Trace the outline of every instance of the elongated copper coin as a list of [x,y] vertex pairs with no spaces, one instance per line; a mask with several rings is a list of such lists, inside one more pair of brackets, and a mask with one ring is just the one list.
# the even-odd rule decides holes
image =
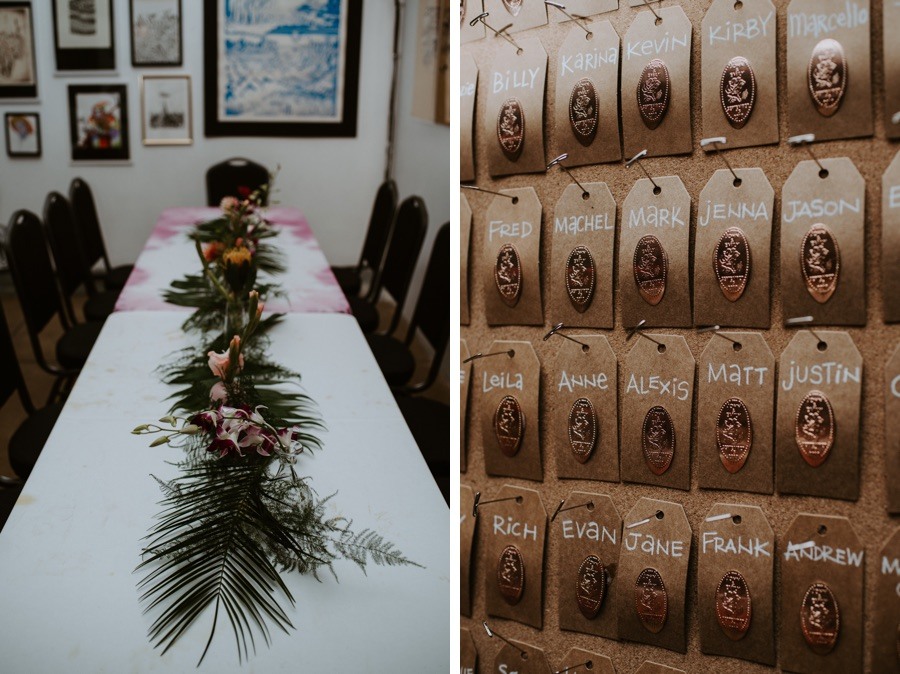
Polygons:
[[500,593],[504,600],[511,605],[518,604],[523,594],[525,586],[525,566],[523,556],[515,546],[509,544],[501,553],[497,568],[497,580]]
[[750,273],[751,260],[749,243],[743,231],[737,227],[729,227],[722,235],[714,251],[713,266],[721,290],[726,299],[733,302],[739,300],[746,288]]
[[662,300],[666,289],[668,268],[668,260],[667,255],[660,242],[655,236],[647,235],[639,240],[635,249],[633,264],[634,277],[641,297],[650,305],[655,306]]
[[654,406],[646,414],[642,428],[642,448],[646,464],[653,474],[662,475],[669,469],[674,455],[676,440],[674,425],[671,417],[665,408],[661,406]]
[[520,298],[522,286],[522,276],[521,259],[515,246],[511,244],[504,244],[498,252],[495,264],[494,275],[496,286],[504,303],[510,307],[515,307]]
[[525,429],[525,415],[518,400],[513,396],[507,395],[500,402],[494,416],[494,429],[499,448],[505,456],[512,457],[516,455],[520,448]]
[[577,461],[583,464],[587,462],[595,448],[598,436],[598,424],[597,417],[594,407],[589,399],[583,397],[577,399],[573,404],[568,417],[568,437],[572,452]]
[[525,118],[523,106],[517,98],[509,98],[502,104],[498,115],[497,130],[499,144],[504,155],[511,161],[516,161],[519,157],[523,147],[525,136]]
[[734,641],[742,639],[746,634],[749,628],[752,616],[750,591],[745,579],[739,571],[731,570],[724,575],[716,589],[715,611],[718,624],[728,638]]
[[839,280],[840,266],[840,251],[836,240],[828,228],[823,223],[815,223],[804,237],[801,244],[800,257],[801,271],[809,293],[819,303],[826,303],[835,292]]
[[843,47],[840,43],[833,39],[822,39],[814,48],[808,66],[808,85],[810,94],[816,109],[823,116],[830,117],[838,111],[846,91],[849,74]]
[[741,129],[746,125],[752,113],[756,100],[757,89],[754,72],[748,60],[741,56],[736,56],[729,61],[723,71],[720,81],[720,99],[724,113],[730,125],[736,129]]
[[594,260],[588,248],[584,246],[577,246],[570,253],[567,259],[566,270],[566,286],[567,294],[574,308],[580,312],[586,311],[592,300],[595,286],[596,270]]
[[580,612],[589,620],[593,619],[599,612],[605,595],[606,583],[604,566],[599,558],[594,555],[590,555],[583,560],[578,570],[576,588],[576,599]]
[[517,17],[522,7],[523,0],[502,0],[503,4],[505,8],[512,16]]
[[641,571],[635,583],[634,595],[635,599],[635,608],[642,625],[649,631],[653,633],[659,633],[665,625],[668,613],[668,595],[662,577],[656,569],[649,567]]
[[643,122],[649,129],[654,130],[661,124],[668,110],[670,98],[671,81],[667,65],[660,59],[652,59],[643,69],[637,87],[637,102],[640,115]]
[[800,611],[800,620],[803,636],[811,650],[821,655],[827,654],[833,650],[839,636],[840,628],[840,619],[839,606],[835,596],[827,584],[821,581],[817,581],[808,588],[804,596]]
[[832,448],[836,431],[836,425],[832,406],[825,394],[817,390],[812,390],[802,400],[798,409],[796,422],[795,435],[796,443],[802,457],[806,463],[813,467],[821,465],[827,458]]
[[716,433],[716,441],[720,459],[723,465],[729,473],[735,473],[743,467],[747,460],[752,444],[752,424],[749,410],[741,399],[733,397],[725,401],[717,418]]
[[599,99],[597,91],[591,79],[583,78],[576,83],[570,95],[569,106],[569,116],[571,127],[576,139],[583,145],[588,146],[593,142],[598,125],[599,117]]

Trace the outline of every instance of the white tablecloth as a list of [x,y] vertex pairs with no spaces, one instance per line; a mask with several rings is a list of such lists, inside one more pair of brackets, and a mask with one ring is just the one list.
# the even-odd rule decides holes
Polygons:
[[[212,614],[209,610],[163,658],[147,639],[151,617],[143,615],[136,585],[143,575],[132,572],[140,560],[141,540],[159,509],[160,491],[150,474],[167,480],[178,472],[165,461],[179,459],[179,451],[165,446],[149,449],[150,436],[130,435],[131,428],[164,415],[172,388],[162,384],[154,370],[172,352],[193,343],[181,330],[183,312],[116,312],[109,319],[0,538],[0,670],[14,673],[192,672],[208,636]],[[321,496],[337,491],[330,510],[353,518],[355,528],[373,527],[425,568],[369,566],[367,578],[350,562],[337,562],[338,584],[325,572],[321,581],[287,572],[283,575],[298,604],[287,612],[297,629],[288,635],[274,629],[272,647],[258,642],[256,656],[239,667],[231,626],[223,614],[200,672],[446,672],[449,660],[449,512],[356,324],[351,316],[292,314],[272,334],[271,359],[303,373],[302,388],[317,401],[328,429],[322,436],[325,449],[299,463],[301,473],[313,476],[313,485]]]

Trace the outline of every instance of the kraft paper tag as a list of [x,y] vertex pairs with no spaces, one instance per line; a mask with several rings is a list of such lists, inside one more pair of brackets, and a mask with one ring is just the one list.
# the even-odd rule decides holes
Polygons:
[[882,290],[885,322],[891,323],[900,322],[900,276],[897,272],[900,267],[900,152],[898,152],[882,176]]
[[464,182],[475,180],[475,157],[473,136],[476,93],[477,93],[478,69],[474,59],[464,50],[460,55],[460,180]]
[[614,666],[610,658],[603,655],[578,648],[572,648],[559,665],[553,672],[565,672],[565,674],[616,674]]
[[801,161],[785,183],[782,191],[781,238],[781,286],[783,311],[785,319],[810,315],[817,325],[866,325],[865,205],[865,181],[849,157],[819,160],[828,174],[821,178],[819,166],[812,160]]
[[686,674],[684,670],[682,670],[657,663],[649,661],[645,661],[635,672],[635,674]]
[[475,643],[470,631],[465,628],[460,628],[460,674],[477,674],[477,651]]
[[698,586],[701,650],[706,653],[744,659],[771,665],[775,665],[774,632],[774,585],[775,535],[762,510],[755,506],[717,503],[709,511],[703,521],[699,541]]
[[692,25],[679,5],[657,8],[662,21],[657,25],[654,14],[648,10],[637,13],[624,38],[621,74],[621,120],[624,139],[624,155],[628,159],[646,148],[649,157],[689,153],[693,151],[691,120],[691,87],[690,78]]
[[472,212],[468,201],[464,195],[460,192],[460,324],[469,326],[470,320],[468,276],[469,278],[469,258],[471,242]]
[[573,23],[559,50],[555,64],[556,75],[555,92],[555,142],[553,156],[568,153],[567,166],[577,166],[617,161],[622,158],[618,120],[619,64],[620,38],[608,20],[586,24],[588,32]]
[[489,325],[543,325],[543,315],[541,295],[540,248],[542,207],[534,188],[527,187],[501,191],[515,199],[495,195],[485,214],[483,224],[483,248],[482,271],[486,318]]
[[693,401],[693,389],[695,362],[684,338],[678,335],[642,334],[636,336],[634,345],[623,361],[621,389],[621,474],[624,481],[690,490],[691,413]]
[[886,364],[884,373],[885,401],[884,418],[885,422],[884,433],[884,467],[887,492],[887,509],[889,513],[895,514],[900,513],[900,346],[898,346]]
[[467,409],[471,386],[472,364],[464,362],[471,356],[465,339],[460,339],[460,468],[461,472],[466,472],[467,468],[468,435],[467,431]]
[[547,658],[542,650],[534,646],[511,639],[511,643],[505,644],[494,660],[494,668],[491,670],[492,674],[547,674],[551,672]]
[[546,171],[543,134],[544,95],[547,66],[547,55],[538,38],[518,39],[519,49],[501,38],[491,41],[493,48],[481,68],[482,89],[487,92],[481,136],[487,149],[489,170],[492,177]]
[[557,351],[548,380],[549,392],[545,397],[544,410],[550,424],[551,441],[555,457],[557,476],[561,478],[589,479],[619,482],[619,462],[617,420],[617,359],[606,337],[602,335],[571,335],[575,339],[588,346],[587,350],[569,339],[557,343]]
[[[783,670],[808,674],[842,674],[861,670],[863,633],[864,561],[865,550],[847,518],[801,513],[796,517],[783,538],[779,550],[781,561],[780,648],[779,661]],[[810,646],[804,634],[804,626],[816,646]]]
[[701,355],[698,370],[698,397],[697,442],[699,482],[701,488],[726,489],[771,494],[773,490],[774,461],[773,446],[775,390],[775,359],[763,336],[759,333],[721,332],[712,336]]
[[478,359],[475,373],[479,388],[478,407],[481,423],[481,443],[484,449],[485,469],[488,475],[516,477],[539,481],[543,479],[540,447],[539,416],[540,362],[530,342],[497,340],[493,342],[486,353],[513,352],[514,356],[500,355]]
[[477,520],[473,513],[474,499],[474,494],[471,488],[465,485],[460,485],[460,611],[462,615],[471,616],[471,578],[472,556]]
[[770,262],[774,191],[762,170],[758,168],[734,170],[740,181],[736,186],[734,177],[728,169],[717,170],[700,194],[694,250],[694,324],[702,326],[712,325],[763,328],[770,328]]
[[570,327],[576,326],[614,328],[613,303],[613,276],[616,221],[616,203],[605,183],[582,183],[589,196],[585,199],[581,188],[574,184],[567,186],[557,203],[553,218],[549,312],[553,324],[561,322]]
[[643,319],[649,327],[689,327],[691,323],[691,307],[689,257],[691,198],[678,176],[655,177],[652,182],[645,178],[637,181],[623,203],[619,244],[619,290],[623,325],[627,328],[635,326]]
[[508,498],[514,499],[479,506],[478,517],[486,520],[481,526],[482,536],[485,540],[485,588],[486,610],[489,615],[514,620],[541,629],[543,613],[542,597],[543,569],[547,516],[538,491],[505,485],[495,495],[484,497],[483,501]]
[[726,137],[728,148],[744,147],[777,143],[779,139],[777,93],[776,10],[771,0],[744,0],[739,4],[732,0],[714,0],[703,19],[701,33],[702,85],[702,117],[704,137]]
[[792,0],[788,7],[787,24],[787,72],[789,135],[814,133],[817,141],[868,136],[873,135],[873,106],[871,86],[870,0]]
[[859,497],[859,444],[863,364],[862,357],[848,333],[818,330],[798,332],[781,355],[779,373],[776,436],[776,468],[777,484],[779,492],[851,500]]
[[472,26],[470,21],[483,12],[483,4],[482,0],[462,0],[460,4],[460,39],[461,43],[466,43],[485,38],[486,29],[483,23],[477,22]]
[[900,637],[897,632],[900,625],[900,572],[900,529],[897,529],[885,544],[877,558],[874,618],[874,630],[868,641],[872,644],[871,659],[872,671],[876,674],[891,674],[900,671]]
[[547,10],[546,6],[542,0],[484,0],[484,11],[490,13],[489,23],[499,30],[505,26],[509,26],[505,32],[512,33],[548,24]]
[[553,570],[557,580],[559,629],[585,633],[613,639],[618,639],[617,599],[623,588],[618,580],[618,574],[622,521],[614,504],[609,496],[577,491],[571,493],[551,524],[558,554]]
[[[883,0],[883,43],[884,83],[895,83],[900,81],[900,40],[897,40],[896,31],[900,21],[900,0]],[[892,117],[900,111],[900,88],[894,85],[883,86],[884,92],[884,113],[886,136],[891,139],[900,138],[900,121],[894,123]]]
[[685,595],[691,545],[691,529],[683,508],[680,504],[646,498],[641,498],[624,519],[623,540],[620,556],[618,601],[619,633],[620,638],[649,644],[683,653],[686,649],[685,618]]

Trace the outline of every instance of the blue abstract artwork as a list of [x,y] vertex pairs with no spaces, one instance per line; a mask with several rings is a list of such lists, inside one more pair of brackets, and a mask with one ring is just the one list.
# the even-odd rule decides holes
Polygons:
[[219,0],[218,34],[218,120],[225,122],[341,122],[342,118],[347,44],[347,0]]

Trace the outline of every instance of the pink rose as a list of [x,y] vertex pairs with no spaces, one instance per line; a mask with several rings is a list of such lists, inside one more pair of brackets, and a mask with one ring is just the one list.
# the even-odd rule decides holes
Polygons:
[[211,350],[208,354],[208,364],[213,374],[217,376],[221,379],[225,379],[230,365],[229,352],[217,353]]
[[210,391],[210,400],[215,403],[218,402],[227,402],[227,391],[223,382],[219,381],[214,384]]
[[221,209],[226,212],[237,209],[239,205],[238,199],[232,196],[226,196],[221,200],[220,205]]

